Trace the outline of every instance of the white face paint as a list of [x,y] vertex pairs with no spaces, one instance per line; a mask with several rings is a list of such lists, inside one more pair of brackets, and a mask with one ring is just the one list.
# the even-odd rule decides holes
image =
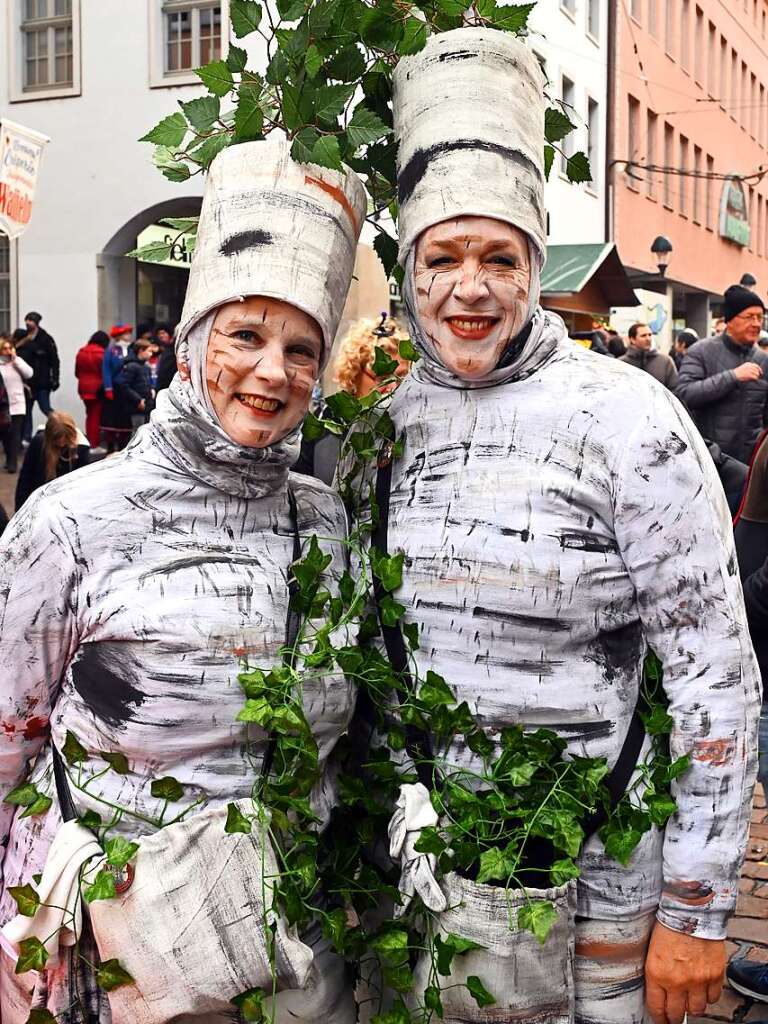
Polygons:
[[262,449],[278,441],[298,425],[308,408],[314,382],[319,374],[323,342],[319,327],[312,318],[292,305],[278,300],[252,296],[241,302],[231,302],[220,307],[213,322],[206,355],[206,380],[211,403],[220,425],[234,443]]
[[497,367],[508,342],[517,335],[526,322],[531,274],[528,238],[524,232],[504,222],[486,217],[466,216],[438,224],[424,231],[417,243],[414,268],[417,311],[422,329],[431,340],[442,365],[466,381],[481,378]]

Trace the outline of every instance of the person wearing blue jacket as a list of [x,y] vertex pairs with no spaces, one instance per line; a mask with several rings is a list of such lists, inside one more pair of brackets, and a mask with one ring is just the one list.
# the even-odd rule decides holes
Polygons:
[[121,419],[131,422],[132,432],[145,423],[154,404],[155,393],[152,387],[152,379],[149,361],[156,348],[150,340],[140,339],[132,344],[128,356],[114,381],[115,391],[115,402]]
[[104,400],[101,425],[104,437],[104,443],[109,454],[121,450],[131,437],[131,426],[130,417],[126,418],[115,400],[115,381],[129,353],[132,330],[132,324],[114,324],[110,331],[111,342],[105,352],[102,367],[102,373]]

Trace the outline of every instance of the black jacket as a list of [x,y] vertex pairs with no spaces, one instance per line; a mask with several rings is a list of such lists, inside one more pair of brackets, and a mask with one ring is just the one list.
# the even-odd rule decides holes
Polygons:
[[141,400],[145,400],[145,411],[149,411],[152,397],[151,376],[151,370],[148,362],[143,362],[134,356],[129,356],[124,363],[115,380],[115,397],[124,412],[130,414],[140,413],[139,404]]
[[162,349],[158,360],[157,369],[156,390],[159,391],[169,387],[173,378],[177,371],[177,365],[175,349],[172,344]]
[[[17,512],[32,493],[47,482],[46,475],[44,441],[44,430],[39,430],[33,438],[26,452],[17,483],[15,495],[15,507]],[[68,461],[60,458],[56,473],[57,478],[73,470],[89,464],[90,458],[90,447],[86,444],[76,446],[74,457]]]
[[40,390],[56,391],[59,387],[60,375],[60,366],[58,353],[54,339],[42,328],[38,328],[35,337],[18,346],[18,353],[33,370],[33,377],[27,382],[34,393]]
[[768,559],[766,559],[760,568],[743,580],[744,593],[751,637],[761,672],[763,683],[763,701],[768,700]]
[[[703,436],[715,442],[727,454],[748,464],[756,441],[768,419],[768,358],[758,346],[740,346],[724,334],[696,342],[689,350],[681,365],[676,395],[688,408],[693,419]],[[747,362],[755,362],[763,368],[763,376],[757,381],[739,382],[733,373],[734,369]]]

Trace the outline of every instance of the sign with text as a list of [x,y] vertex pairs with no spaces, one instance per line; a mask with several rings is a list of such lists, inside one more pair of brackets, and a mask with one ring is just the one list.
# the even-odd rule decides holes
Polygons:
[[162,244],[170,247],[170,254],[166,259],[148,261],[157,265],[173,267],[189,271],[194,245],[194,236],[189,233],[180,232],[172,227],[159,224],[151,224],[140,233],[137,238],[137,249],[155,243]]
[[31,218],[39,168],[44,147],[50,141],[47,136],[3,118],[0,124],[0,231],[10,238],[16,238],[24,232]]
[[742,182],[737,177],[724,180],[720,208],[719,235],[743,247],[749,245],[750,237],[749,212]]

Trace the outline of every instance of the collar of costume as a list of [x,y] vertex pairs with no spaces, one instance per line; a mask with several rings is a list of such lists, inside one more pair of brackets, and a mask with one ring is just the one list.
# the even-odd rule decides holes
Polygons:
[[235,444],[223,430],[196,390],[194,383],[183,379],[177,374],[169,388],[160,392],[150,422],[152,438],[168,460],[181,471],[222,492],[246,498],[260,498],[286,487],[289,470],[298,458],[300,446],[300,426],[272,445],[264,448],[246,447]]

